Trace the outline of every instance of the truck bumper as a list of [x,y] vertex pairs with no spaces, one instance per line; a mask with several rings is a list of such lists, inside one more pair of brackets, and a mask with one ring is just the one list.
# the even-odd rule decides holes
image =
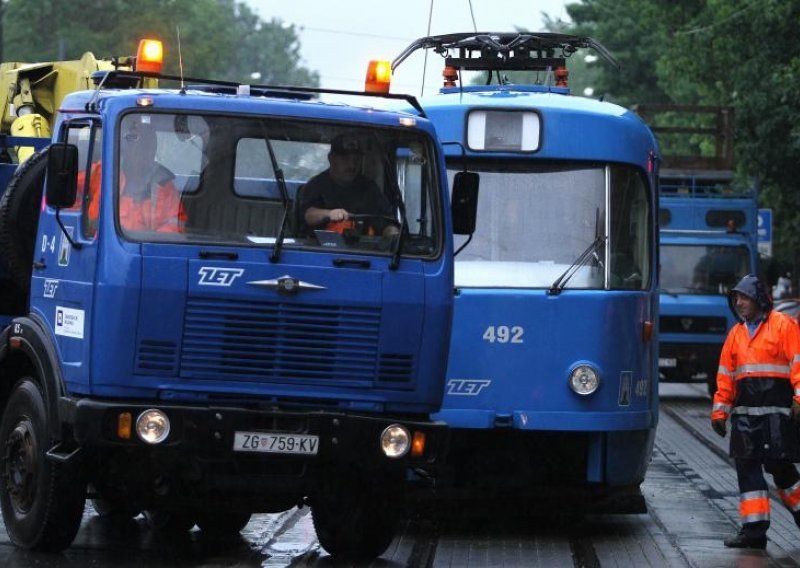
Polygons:
[[[355,462],[367,467],[400,466],[416,467],[435,463],[446,449],[448,430],[445,422],[321,411],[308,412],[235,407],[147,404],[136,402],[62,398],[58,407],[63,421],[72,426],[74,438],[80,445],[95,448],[143,449],[148,452],[185,453],[215,458],[302,463]],[[234,450],[235,432],[249,432],[318,437],[317,451],[313,454],[252,452]],[[384,429],[391,424],[402,424],[413,436],[416,432],[425,437],[425,450],[419,455],[407,454],[400,458],[387,458],[381,449],[380,436]],[[136,418],[147,409],[159,409],[170,419],[170,434],[161,444],[148,444],[139,439],[135,432]],[[118,435],[119,416],[126,413],[131,417],[133,431],[129,439]]]
[[[359,475],[387,491],[401,493],[404,484],[410,481],[412,471],[420,473],[424,481],[446,449],[448,429],[443,422],[322,411],[308,412],[253,408],[147,404],[131,401],[103,401],[64,397],[58,402],[62,425],[73,432],[66,445],[80,455],[90,485],[100,498],[136,510],[200,511],[205,509],[256,512],[279,512],[293,507],[319,491],[326,479],[341,475]],[[234,443],[236,432],[277,434],[296,439],[317,441],[313,455],[298,453],[276,453],[235,450]],[[380,434],[390,424],[402,424],[412,433],[424,433],[426,444],[422,455],[409,454],[395,459],[386,457],[380,447]],[[135,420],[143,411],[154,408],[163,411],[171,421],[169,435],[161,444],[146,444],[135,432]],[[118,434],[119,415],[131,413],[133,433],[127,438]]]

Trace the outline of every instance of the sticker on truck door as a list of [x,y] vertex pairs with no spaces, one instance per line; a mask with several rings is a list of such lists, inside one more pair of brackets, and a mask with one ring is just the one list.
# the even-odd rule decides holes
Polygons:
[[68,266],[70,257],[71,249],[70,239],[73,237],[74,227],[70,226],[63,226],[64,232],[61,237],[59,246],[58,261],[58,265],[64,267]]
[[84,337],[84,311],[82,310],[58,306],[57,305],[55,317],[55,334],[63,336],[81,339]]

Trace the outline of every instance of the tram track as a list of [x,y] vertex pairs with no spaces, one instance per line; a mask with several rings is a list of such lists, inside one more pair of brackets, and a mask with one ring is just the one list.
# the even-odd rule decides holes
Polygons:
[[696,438],[703,445],[714,454],[727,462],[732,463],[727,451],[726,451],[707,437],[706,434],[699,429],[688,419],[680,412],[673,408],[671,404],[661,404],[661,410],[673,419]]
[[[505,505],[465,505],[447,513],[437,512],[434,518],[416,518],[408,522],[399,540],[406,541],[410,553],[403,559],[397,553],[401,547],[394,545],[386,558],[408,568],[465,567],[501,566],[550,567],[599,568],[603,565],[597,552],[592,535],[593,527],[585,523],[580,515],[559,512],[552,517],[512,502]],[[377,560],[376,566],[384,566]]]

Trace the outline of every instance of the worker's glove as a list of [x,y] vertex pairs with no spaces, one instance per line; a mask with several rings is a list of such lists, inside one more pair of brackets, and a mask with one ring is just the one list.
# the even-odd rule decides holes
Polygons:
[[795,423],[800,423],[800,403],[793,400],[791,408],[791,417]]
[[712,419],[712,429],[721,437],[725,437],[727,432],[727,428],[726,419]]

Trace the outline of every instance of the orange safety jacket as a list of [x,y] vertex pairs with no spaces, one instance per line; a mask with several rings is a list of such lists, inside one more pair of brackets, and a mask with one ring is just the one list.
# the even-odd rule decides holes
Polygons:
[[180,199],[180,195],[171,180],[164,180],[158,183],[152,197],[139,201],[125,194],[125,176],[120,174],[120,190],[119,207],[120,223],[124,230],[135,231],[182,232],[187,218],[186,214]]
[[[131,231],[182,232],[186,221],[187,216],[178,192],[171,179],[165,177],[157,181],[157,187],[150,197],[143,200],[135,200],[129,196],[125,195],[126,180],[124,174],[120,172],[120,192],[119,207],[120,223],[123,229]],[[101,163],[94,163],[91,169],[89,183],[89,194],[88,215],[90,226],[95,227],[99,217],[101,177]],[[85,172],[79,172],[77,181],[79,192],[83,189],[85,181]]]
[[794,399],[800,403],[800,327],[794,318],[772,310],[760,324],[751,338],[745,323],[738,323],[730,330],[722,349],[717,377],[717,391],[714,397],[711,419],[731,419],[731,456],[741,458],[800,459],[800,444],[797,429],[791,419],[791,406]]

